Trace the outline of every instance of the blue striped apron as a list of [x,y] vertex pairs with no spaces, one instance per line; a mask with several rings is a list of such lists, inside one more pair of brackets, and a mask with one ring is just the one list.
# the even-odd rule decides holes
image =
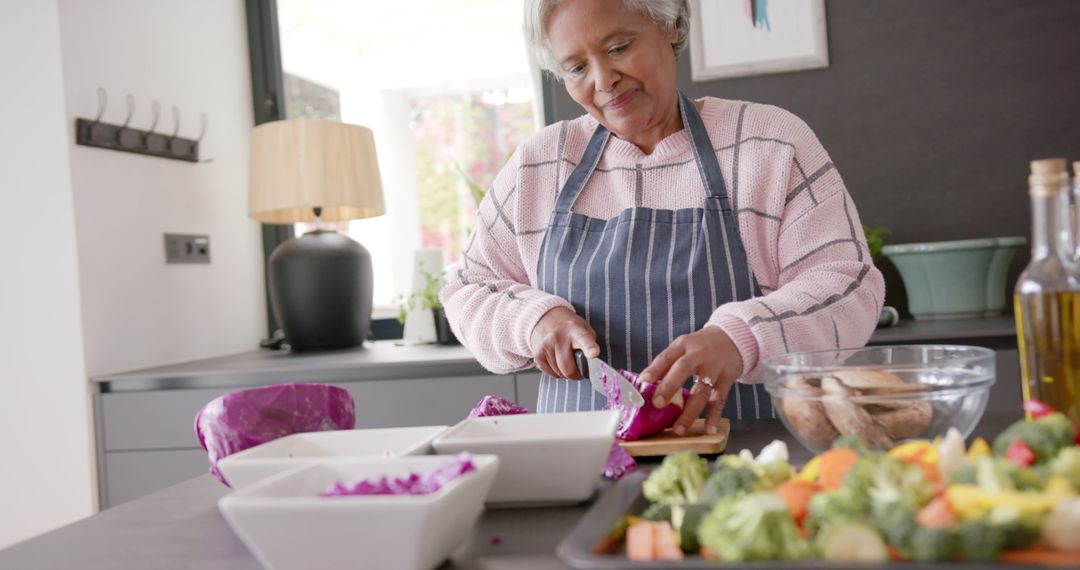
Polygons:
[[[615,367],[640,372],[678,336],[700,329],[719,305],[762,295],[748,263],[728,197],[719,164],[706,129],[693,102],[679,92],[680,110],[707,195],[702,208],[667,210],[638,207],[629,208],[609,220],[591,218],[571,211],[596,167],[611,133],[598,124],[581,160],[558,195],[538,259],[537,276],[540,289],[568,300],[596,331],[602,358]],[[537,409],[541,413],[603,409],[607,398],[593,391],[588,382],[553,378],[542,374]],[[729,393],[724,416],[737,419],[775,417],[769,398],[761,386],[737,384]]]

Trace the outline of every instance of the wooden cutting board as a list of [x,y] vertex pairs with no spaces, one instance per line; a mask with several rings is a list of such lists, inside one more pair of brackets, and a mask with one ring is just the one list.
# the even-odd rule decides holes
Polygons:
[[633,441],[619,442],[631,456],[639,457],[648,456],[661,456],[680,451],[688,450],[701,454],[717,454],[722,452],[726,447],[730,427],[727,419],[722,419],[717,433],[713,435],[705,434],[705,422],[704,418],[699,418],[691,426],[685,435],[679,436],[669,429],[654,436]]

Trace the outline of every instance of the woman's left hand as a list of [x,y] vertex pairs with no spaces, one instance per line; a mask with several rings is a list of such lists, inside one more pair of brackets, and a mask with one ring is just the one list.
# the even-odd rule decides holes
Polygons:
[[682,412],[674,426],[675,434],[682,435],[707,407],[706,420],[706,433],[717,434],[727,396],[736,379],[742,374],[742,358],[735,344],[723,330],[715,326],[707,326],[698,331],[681,336],[655,358],[651,364],[640,374],[640,379],[647,383],[659,383],[652,404],[658,408],[668,403],[675,394],[684,386],[686,379],[692,376],[696,378]]

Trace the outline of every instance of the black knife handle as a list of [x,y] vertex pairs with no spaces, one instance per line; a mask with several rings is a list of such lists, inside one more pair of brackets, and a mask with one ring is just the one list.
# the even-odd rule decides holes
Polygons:
[[588,378],[589,374],[588,359],[581,349],[574,349],[573,353],[578,370],[582,378]]

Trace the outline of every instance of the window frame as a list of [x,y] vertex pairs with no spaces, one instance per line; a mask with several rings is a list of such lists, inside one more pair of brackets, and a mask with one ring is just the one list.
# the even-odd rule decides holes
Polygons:
[[[285,119],[284,81],[276,0],[245,0],[254,116],[254,125]],[[266,282],[266,269],[271,253],[282,243],[293,237],[293,225],[262,224],[265,306],[267,315],[268,337],[272,337],[280,327],[274,315]],[[541,72],[542,117],[544,126],[555,123],[555,92],[557,81],[548,72]],[[395,319],[372,319],[372,333],[376,338],[400,336],[400,327]]]

